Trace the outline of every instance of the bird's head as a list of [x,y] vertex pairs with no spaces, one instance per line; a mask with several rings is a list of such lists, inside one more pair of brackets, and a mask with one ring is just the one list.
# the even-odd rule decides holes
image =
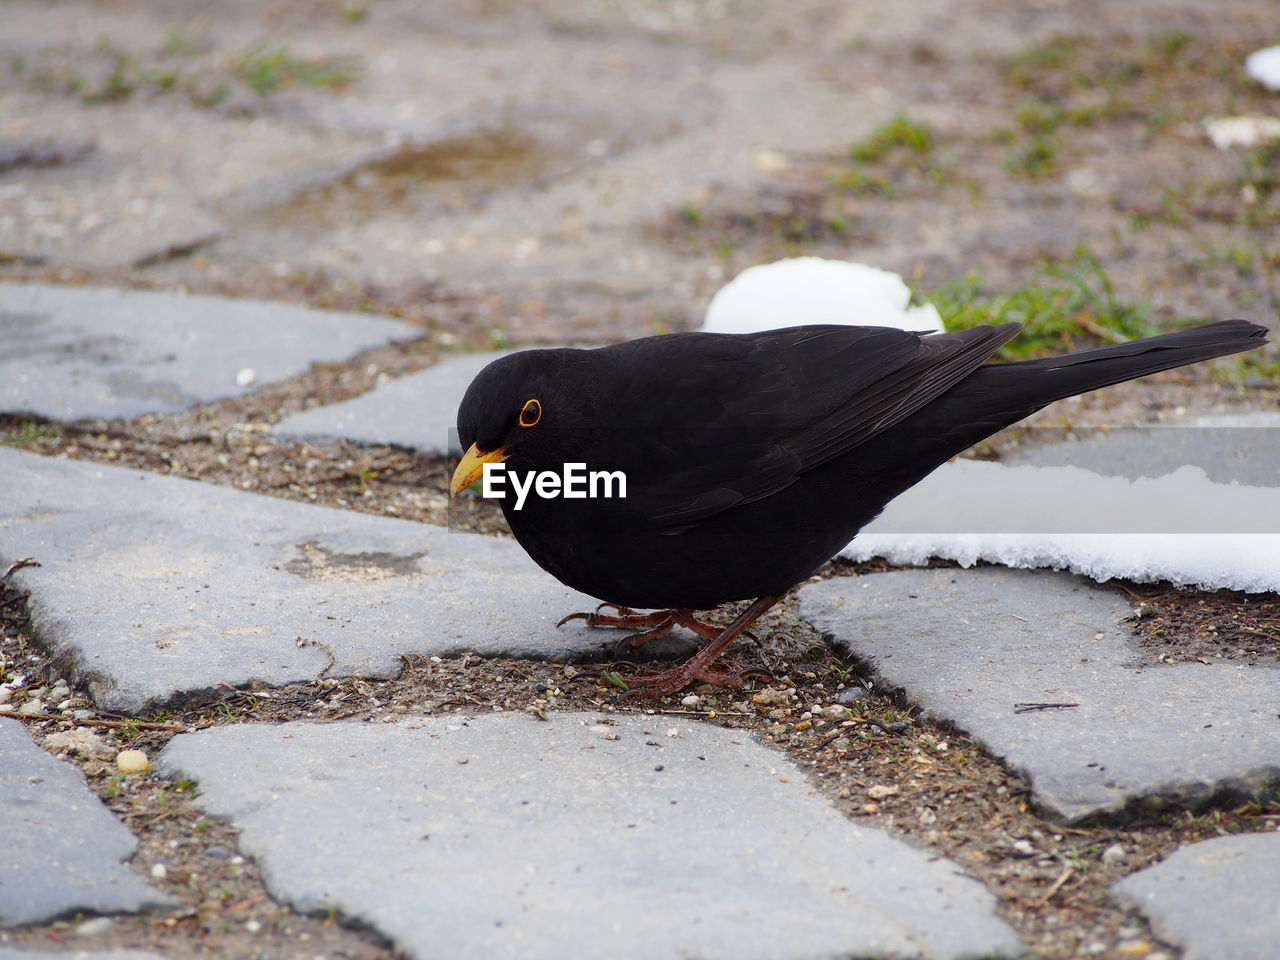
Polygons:
[[586,400],[574,372],[587,351],[564,349],[527,350],[494,361],[482,370],[468,388],[459,406],[457,427],[464,454],[453,475],[449,491],[455,496],[480,478],[487,463],[507,462],[509,469],[551,469],[567,459],[581,459],[579,443],[587,429]]

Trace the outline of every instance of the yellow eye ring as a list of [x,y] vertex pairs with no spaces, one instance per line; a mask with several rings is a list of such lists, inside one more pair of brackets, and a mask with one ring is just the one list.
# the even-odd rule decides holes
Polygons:
[[540,420],[542,413],[541,403],[536,399],[530,398],[524,405],[520,413],[518,420],[519,426],[527,428],[535,426]]

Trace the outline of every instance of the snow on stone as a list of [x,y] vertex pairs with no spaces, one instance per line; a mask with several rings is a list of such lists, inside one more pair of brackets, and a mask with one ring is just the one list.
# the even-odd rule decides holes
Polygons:
[[856,561],[878,556],[896,563],[919,564],[932,557],[954,560],[967,567],[981,560],[1021,568],[1049,567],[1069,570],[1101,581],[1115,577],[1147,582],[1165,580],[1210,589],[1227,588],[1250,592],[1280,591],[1280,488],[1214,483],[1199,468],[1188,466],[1162,477],[1134,479],[1101,476],[1075,467],[1008,466],[996,463],[964,460],[949,462],[891,503],[841,554]]
[[820,324],[885,326],[928,333],[943,330],[938,310],[931,304],[910,306],[910,290],[898,274],[866,264],[803,256],[748,268],[723,287],[711,301],[701,330],[722,333],[747,333],[797,325]]
[[1248,56],[1245,61],[1245,69],[1247,74],[1269,89],[1280,91],[1280,45],[1259,49]]
[[1270,140],[1280,139],[1280,118],[1267,116],[1236,116],[1207,120],[1204,124],[1206,132],[1214,146],[1221,150],[1227,150],[1238,147],[1249,148]]

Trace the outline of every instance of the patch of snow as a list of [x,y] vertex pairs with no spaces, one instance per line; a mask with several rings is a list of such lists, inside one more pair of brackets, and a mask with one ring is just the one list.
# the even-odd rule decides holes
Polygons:
[[1204,124],[1206,132],[1214,146],[1221,150],[1227,150],[1237,147],[1249,148],[1269,140],[1280,139],[1280,118],[1267,116],[1237,116],[1207,120]]
[[1280,45],[1258,50],[1248,56],[1245,61],[1245,70],[1248,75],[1270,90],[1280,90]]
[[923,332],[941,332],[941,318],[933,304],[910,306],[910,290],[898,274],[866,264],[804,256],[748,268],[719,290],[709,305],[702,331],[725,333],[749,333],[789,326],[820,324],[883,326]]
[[1197,467],[1185,467],[1163,477],[1134,480],[1099,475],[1074,467],[1010,466],[988,462],[961,460],[947,463],[896,500],[840,554],[857,561],[879,556],[896,563],[920,564],[935,556],[968,566],[982,560],[1022,568],[1048,567],[1068,570],[1102,581],[1115,577],[1145,582],[1164,580],[1211,589],[1227,588],[1249,592],[1280,591],[1280,488],[1214,483]]

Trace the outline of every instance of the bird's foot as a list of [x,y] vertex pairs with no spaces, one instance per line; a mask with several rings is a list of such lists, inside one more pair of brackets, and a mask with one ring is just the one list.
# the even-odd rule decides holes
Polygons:
[[[573,620],[583,620],[587,626],[640,631],[620,640],[616,648],[616,652],[634,648],[667,635],[676,626],[681,626],[707,640],[715,639],[721,632],[721,628],[698,620],[689,609],[660,610],[645,614],[626,607],[610,603],[603,603],[592,613],[581,612],[568,615],[556,625],[561,626]],[[609,615],[599,612],[609,606],[617,611],[616,615]]]
[[624,696],[633,697],[662,697],[676,693],[697,682],[704,683],[718,687],[736,689],[741,688],[747,679],[758,678],[767,681],[772,679],[772,674],[763,668],[725,669],[708,665],[692,669],[693,665],[692,661],[682,666],[657,673],[643,675],[623,680],[627,687]]

